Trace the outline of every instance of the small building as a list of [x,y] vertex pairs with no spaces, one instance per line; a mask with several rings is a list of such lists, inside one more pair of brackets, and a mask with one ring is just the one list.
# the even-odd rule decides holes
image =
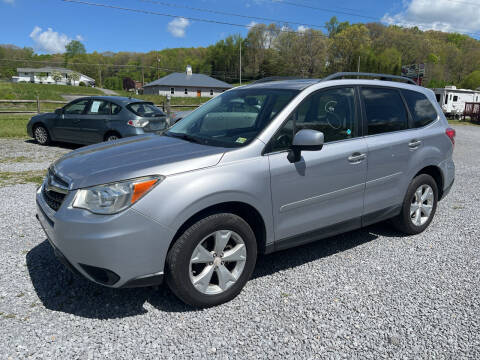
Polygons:
[[226,90],[233,88],[230,84],[213,78],[203,74],[193,74],[191,66],[187,66],[185,73],[172,73],[164,77],[144,85],[143,93],[167,96],[169,94],[173,97],[213,97],[220,94]]
[[[56,67],[44,67],[40,68],[17,68],[17,76],[12,76],[12,82],[20,83],[24,82],[46,84],[73,85],[78,86],[81,82],[86,86],[95,86],[95,80],[83,74],[79,73],[80,79],[75,81],[70,79],[70,74],[74,73],[74,71],[68,69]],[[60,73],[63,77],[59,80],[55,81],[51,75],[56,72]]]

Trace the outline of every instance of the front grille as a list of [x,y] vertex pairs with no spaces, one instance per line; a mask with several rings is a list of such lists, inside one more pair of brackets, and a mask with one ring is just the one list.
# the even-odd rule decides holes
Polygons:
[[42,193],[45,201],[49,207],[56,211],[59,209],[66,195],[66,194],[59,193],[51,190],[47,190],[44,186],[42,189]]
[[68,188],[69,184],[55,173],[52,169],[49,169],[46,180],[43,185],[42,190],[42,194],[45,201],[52,210],[57,211],[60,207],[63,202],[65,197],[68,192]]

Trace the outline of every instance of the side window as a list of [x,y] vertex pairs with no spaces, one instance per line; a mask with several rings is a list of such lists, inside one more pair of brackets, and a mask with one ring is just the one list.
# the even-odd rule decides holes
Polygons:
[[321,90],[310,95],[296,108],[282,128],[277,132],[272,140],[270,147],[271,152],[288,149],[292,142],[294,134],[300,130],[305,129],[310,129],[321,131],[324,135],[324,139],[325,143],[353,138],[356,132],[355,111],[355,97],[353,88],[331,88],[333,89]]
[[172,95],[175,94],[175,90],[172,86],[172,88],[170,88],[170,92]]
[[407,128],[407,113],[402,99],[397,89],[379,88],[362,88],[361,92],[364,100],[366,115],[368,123],[368,135],[371,135],[403,130]]
[[91,104],[89,109],[88,114],[93,115],[110,115],[111,111],[110,106],[111,103],[107,101],[99,100],[93,100]]
[[435,109],[425,95],[421,93],[413,91],[405,90],[401,90],[405,98],[411,113],[414,119],[414,128],[418,128],[427,125],[432,122],[438,117],[437,113]]
[[83,100],[77,101],[66,105],[64,109],[64,114],[71,115],[76,115],[83,114],[86,107],[90,100],[89,99],[85,99]]
[[122,107],[114,103],[111,103],[111,113],[112,115],[116,115],[121,111]]
[[458,96],[454,96],[453,99],[454,102],[458,101]]

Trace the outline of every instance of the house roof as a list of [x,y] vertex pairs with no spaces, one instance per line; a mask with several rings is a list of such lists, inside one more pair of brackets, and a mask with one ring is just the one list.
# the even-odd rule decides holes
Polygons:
[[[30,72],[37,73],[47,72],[50,73],[56,71],[57,71],[63,74],[70,74],[74,72],[75,71],[68,69],[59,67],[55,67],[45,66],[47,67],[35,68],[17,68],[17,72],[32,73]],[[90,80],[90,81],[94,81],[95,80],[83,74],[79,74],[82,76]]]
[[228,89],[232,88],[232,85],[203,74],[194,74],[188,75],[185,73],[172,73],[164,77],[144,85],[144,87],[155,86],[182,87],[200,87],[215,88]]

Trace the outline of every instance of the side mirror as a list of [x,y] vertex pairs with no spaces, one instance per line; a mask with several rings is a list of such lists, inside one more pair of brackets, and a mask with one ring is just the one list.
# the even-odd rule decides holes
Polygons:
[[63,109],[61,108],[59,108],[55,110],[54,113],[58,115],[64,114],[63,113]]
[[324,144],[324,134],[319,131],[308,129],[299,130],[295,135],[290,149],[287,158],[291,163],[299,162],[301,158],[301,151],[316,151],[321,150]]

